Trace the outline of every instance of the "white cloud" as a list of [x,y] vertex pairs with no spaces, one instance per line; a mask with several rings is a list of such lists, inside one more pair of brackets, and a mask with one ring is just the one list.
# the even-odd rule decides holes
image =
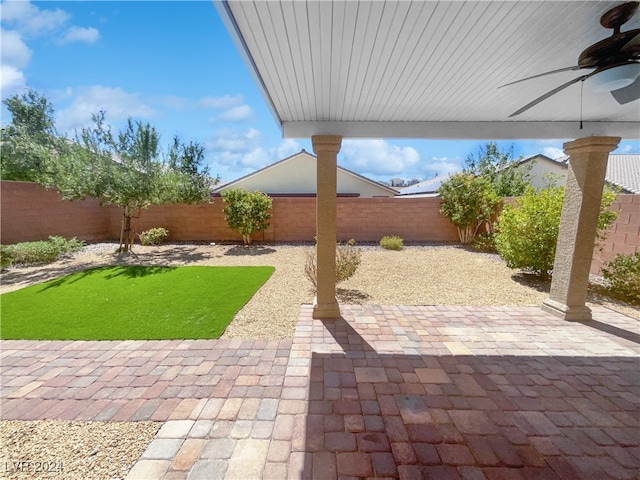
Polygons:
[[299,143],[295,140],[291,139],[284,139],[279,146],[274,149],[274,152],[278,160],[280,160],[290,156],[300,151],[301,147]]
[[62,10],[58,9],[52,10],[41,10],[36,6],[27,1],[5,1],[0,5],[3,22],[10,25],[22,34],[29,36],[35,36],[40,35],[54,31],[62,27],[69,20],[70,15]]
[[426,179],[436,176],[446,176],[452,173],[458,172],[462,170],[462,161],[459,159],[451,159],[447,157],[432,157],[432,159],[428,161],[423,169],[424,174]]
[[0,86],[1,98],[4,99],[18,92],[26,87],[25,79],[23,73],[19,70],[9,65],[0,65]]
[[[0,28],[0,37],[2,68],[2,99],[25,87],[26,83],[24,74],[21,70],[27,67],[32,55],[32,51],[25,42],[25,38],[35,37],[43,35],[55,36],[69,21],[70,15],[62,10],[42,10],[28,1],[5,1],[0,4],[0,15],[2,22],[2,28]],[[99,39],[99,33],[97,29],[90,27],[82,27],[70,26],[62,37],[58,38],[57,43],[66,43],[80,41],[91,43]]]
[[231,129],[221,129],[215,133],[213,138],[205,144],[208,151],[212,152],[211,157],[215,159],[213,168],[220,168],[226,180],[233,180],[284,158],[300,150],[300,146],[295,140],[287,139],[272,148],[263,148],[264,136],[259,130],[251,129],[241,132]]
[[27,84],[22,69],[28,65],[32,52],[24,42],[20,34],[16,31],[0,28],[0,71],[1,75],[0,82],[0,95],[2,99],[6,98],[22,90]]
[[249,105],[244,104],[239,106],[231,108],[225,111],[211,120],[216,121],[222,121],[233,122],[238,123],[251,120],[255,118],[255,114]]
[[550,146],[548,147],[544,147],[542,150],[542,154],[552,159],[554,159],[565,156],[566,155],[563,150],[563,149],[555,147]]
[[258,147],[242,155],[239,160],[239,164],[243,167],[248,168],[255,170],[262,168],[274,162],[272,162],[268,153],[262,147]]
[[141,100],[139,93],[128,93],[118,87],[114,88],[97,85],[79,88],[75,93],[71,105],[59,111],[57,117],[57,126],[63,132],[69,133],[91,124],[91,116],[101,110],[105,111],[109,122],[124,120],[130,116],[134,118],[147,118],[155,116],[155,111]]
[[228,163],[237,167],[242,167],[246,172],[247,168],[251,171],[259,169],[283,159],[300,150],[299,145],[295,141],[287,139],[283,141],[275,147],[266,149],[261,146],[254,147],[248,151],[236,155],[235,157],[231,156],[227,157]]
[[100,35],[98,30],[92,27],[74,27],[76,26],[68,28],[59,41],[59,43],[63,44],[75,42],[79,42],[94,43],[99,39]]
[[24,42],[17,31],[7,30],[0,27],[0,43],[2,64],[10,65],[16,68],[24,68],[28,63],[31,57],[32,52]]
[[239,132],[232,129],[222,129],[215,132],[213,139],[206,144],[208,149],[218,152],[240,153],[245,154],[259,147],[263,140],[263,135],[259,130],[251,128],[243,132]]
[[226,95],[219,97],[207,96],[195,101],[190,100],[184,97],[173,95],[167,95],[156,98],[156,102],[163,106],[177,110],[203,109],[206,110],[224,110],[218,115],[209,119],[213,122],[220,120],[221,121],[240,122],[253,119],[256,115],[249,105],[243,104],[243,96],[239,94],[237,95]]
[[204,97],[198,101],[200,107],[218,110],[229,109],[236,106],[242,104],[243,100],[243,96],[239,94],[231,96],[232,95],[225,95],[221,97],[216,97],[210,96]]
[[625,143],[627,144],[622,144],[612,153],[621,154],[633,153],[635,152],[633,151],[638,149],[638,145],[636,145],[634,150],[634,145],[631,143]]
[[415,168],[420,163],[420,154],[413,147],[402,147],[391,144],[381,139],[373,140],[343,140],[341,151],[341,165],[360,174],[376,176],[387,175],[397,175]]

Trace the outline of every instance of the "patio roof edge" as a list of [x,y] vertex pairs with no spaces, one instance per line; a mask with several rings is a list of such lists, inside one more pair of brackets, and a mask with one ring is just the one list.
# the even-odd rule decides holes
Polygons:
[[259,72],[257,67],[237,24],[234,16],[230,8],[227,0],[212,0],[220,18],[242,58],[248,70],[265,101],[277,125],[283,134],[283,123],[278,115],[271,97]]
[[581,126],[579,121],[562,122],[484,121],[456,122],[364,122],[324,121],[292,122],[284,121],[282,125],[284,138],[308,138],[314,135],[340,135],[346,138],[384,138],[451,139],[507,140],[528,139],[572,139],[590,136],[619,136],[626,140],[640,139],[640,129],[637,122],[584,122]]

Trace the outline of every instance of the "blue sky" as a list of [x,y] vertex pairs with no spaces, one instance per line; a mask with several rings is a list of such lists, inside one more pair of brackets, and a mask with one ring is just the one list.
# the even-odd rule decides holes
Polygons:
[[[72,137],[75,130],[90,124],[91,114],[103,109],[107,115],[107,122],[118,130],[128,116],[153,124],[162,135],[162,144],[167,146],[175,133],[186,141],[195,140],[205,146],[206,160],[212,171],[227,182],[302,150],[312,151],[309,139],[283,139],[278,127],[221,21],[211,1],[176,2],[171,1],[111,2],[47,2],[7,1],[1,3],[1,93],[3,99],[29,86],[46,95],[55,107],[57,128]],[[338,158],[340,165],[376,180],[387,181],[394,177],[426,179],[460,170],[468,154],[476,154],[483,141],[445,141],[378,139],[374,140],[345,140]],[[515,156],[542,153],[554,158],[562,155],[562,140],[498,142],[504,149],[513,145]],[[640,153],[637,142],[622,142],[618,152]],[[2,125],[10,120],[3,104]]]

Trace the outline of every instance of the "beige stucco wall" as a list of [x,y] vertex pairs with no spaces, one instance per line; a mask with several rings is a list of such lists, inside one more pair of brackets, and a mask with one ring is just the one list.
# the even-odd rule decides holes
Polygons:
[[545,176],[551,174],[557,177],[557,186],[565,185],[567,169],[557,164],[541,159],[530,162],[532,166],[530,171],[531,181],[532,186],[537,189],[542,189],[547,187],[549,183]]
[[[306,153],[301,153],[284,161],[267,168],[253,175],[233,183],[229,188],[240,188],[250,191],[256,190],[270,194],[316,194],[316,158]],[[392,197],[393,193],[363,179],[339,169],[337,173],[337,194],[358,194],[362,197],[367,198],[383,196]]]

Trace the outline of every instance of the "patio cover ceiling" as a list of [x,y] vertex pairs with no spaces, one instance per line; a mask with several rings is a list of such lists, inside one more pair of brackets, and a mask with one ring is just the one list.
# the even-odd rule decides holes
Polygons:
[[[395,1],[213,0],[286,137],[296,138],[332,134],[346,137],[510,139],[539,138],[574,138],[595,135],[621,136],[625,139],[640,139],[640,101],[619,105],[609,92],[597,92],[595,77],[574,85],[516,117],[508,116],[542,94],[590,70],[563,72],[498,89],[500,85],[540,73],[577,64],[579,54],[590,45],[611,35],[612,31],[599,25],[601,15],[623,1]],[[622,26],[622,31],[640,27],[640,14]]]

